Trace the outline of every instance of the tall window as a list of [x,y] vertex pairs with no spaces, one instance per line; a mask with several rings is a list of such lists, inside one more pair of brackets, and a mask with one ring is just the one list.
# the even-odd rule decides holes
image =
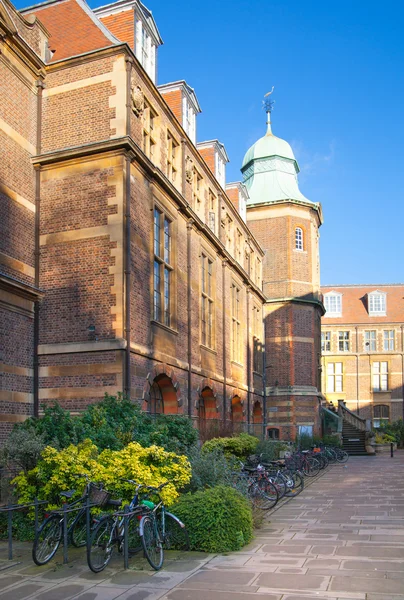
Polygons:
[[241,325],[240,320],[241,316],[240,305],[240,290],[234,283],[232,286],[232,360],[236,362],[241,362],[241,346],[240,331]]
[[162,394],[161,389],[158,382],[154,381],[153,385],[151,387],[150,392],[150,396],[149,409],[151,414],[164,414],[164,406]]
[[156,114],[151,107],[146,101],[144,105],[143,118],[143,150],[146,155],[153,161],[155,160],[155,150],[156,146],[155,135]]
[[383,349],[386,351],[390,351],[395,349],[395,334],[394,330],[387,330],[383,331]]
[[301,227],[297,227],[295,230],[295,249],[298,250],[302,250],[304,249],[303,244],[303,230]]
[[388,364],[386,360],[381,362],[377,361],[378,362],[373,362],[372,369],[372,381],[373,391],[377,392],[384,391],[388,391]]
[[213,192],[209,189],[209,206],[208,225],[211,230],[215,233],[216,231],[216,227],[215,223],[216,219],[216,197]]
[[386,315],[386,294],[383,292],[376,291],[368,294],[368,301],[369,315],[371,316]]
[[261,261],[257,256],[256,274],[256,283],[259,288],[261,287]]
[[338,333],[339,351],[345,351],[349,352],[350,348],[350,344],[349,331],[339,331]]
[[157,207],[154,210],[154,283],[153,316],[155,320],[169,326],[171,325],[171,295],[173,267],[172,268],[171,233],[171,222]]
[[213,267],[213,261],[203,254],[202,255],[202,284],[201,313],[201,343],[213,349]]
[[342,312],[342,294],[338,293],[329,293],[324,295],[324,305],[327,313],[329,313],[324,316],[341,316]]
[[375,329],[370,331],[365,331],[365,351],[376,351],[376,333]]
[[177,173],[177,157],[179,144],[169,132],[167,132],[167,176],[170,181],[175,182],[176,177]]
[[261,340],[262,330],[262,316],[261,310],[258,306],[253,306],[253,366],[253,370],[258,373],[262,373],[262,344]]
[[201,208],[202,194],[202,177],[196,169],[194,169],[193,184],[193,197],[194,207],[195,211],[199,213]]
[[327,363],[327,392],[333,393],[334,392],[343,392],[343,376],[342,363],[338,362],[339,363]]
[[375,428],[380,428],[382,424],[388,422],[389,420],[389,416],[390,410],[388,405],[375,405],[374,408],[374,412],[373,410],[374,415],[373,424]]
[[321,335],[321,351],[323,352],[327,351],[331,351],[331,332],[329,331],[327,332],[322,332]]

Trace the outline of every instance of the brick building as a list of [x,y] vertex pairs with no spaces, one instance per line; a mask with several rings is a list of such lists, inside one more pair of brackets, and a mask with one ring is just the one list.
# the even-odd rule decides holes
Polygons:
[[[199,420],[201,428],[219,421],[261,431],[266,420],[273,436],[293,437],[300,427],[318,430],[318,364],[322,305],[319,300],[318,242],[321,208],[301,196],[296,183],[298,167],[289,144],[267,132],[265,149],[260,139],[247,154],[243,168],[244,182],[226,183],[225,171],[228,158],[224,145],[216,139],[197,143],[197,115],[201,110],[194,90],[183,79],[156,87],[158,47],[163,43],[151,12],[138,0],[122,0],[92,11],[83,0],[52,0],[18,12],[8,0],[0,0],[0,65],[2,80],[0,110],[1,159],[0,166],[1,231],[0,246],[0,419],[3,438],[14,424],[39,411],[43,403],[57,401],[74,412],[110,393],[123,392],[151,412],[182,413]],[[269,193],[262,187],[261,174],[267,171],[264,184],[272,189]]]
[[322,389],[328,402],[336,406],[339,400],[344,400],[348,408],[364,419],[370,419],[376,429],[384,420],[395,420],[403,417],[404,373],[404,284],[392,284],[390,285],[344,285],[322,287],[326,312],[322,322],[321,342],[322,346]]

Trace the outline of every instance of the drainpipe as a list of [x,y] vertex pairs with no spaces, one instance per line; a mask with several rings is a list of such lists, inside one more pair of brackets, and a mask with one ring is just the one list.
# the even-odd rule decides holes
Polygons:
[[246,308],[247,316],[246,320],[247,338],[247,402],[247,425],[248,433],[250,433],[250,426],[251,392],[251,359],[250,336],[250,288],[251,287],[247,286],[246,291]]
[[[124,360],[124,394],[129,400],[131,395],[131,370],[130,366],[131,318],[130,314],[131,292],[131,220],[130,216],[131,188],[130,176],[131,160],[130,156],[126,155],[124,161],[124,207],[125,212],[124,217],[124,284],[125,288],[124,297],[124,310],[125,314],[124,329],[124,335],[126,342],[126,346]],[[126,134],[130,137],[131,129],[131,72],[133,60],[129,57],[126,57]]]
[[[35,275],[34,277],[35,287],[39,288],[40,280],[39,276],[40,262],[40,178],[41,174],[39,168],[35,168],[35,211],[34,234],[34,263]],[[33,397],[34,403],[33,405],[34,417],[39,417],[39,356],[38,352],[39,340],[39,301],[34,302],[34,325],[33,338],[34,349],[33,358]],[[42,80],[36,81],[37,93],[37,123],[36,150],[38,156],[41,152],[42,107],[42,95],[44,84]]]
[[265,323],[263,313],[263,309],[262,311],[263,333],[264,337],[263,346],[263,356],[262,360],[263,368],[262,376],[263,386],[263,439],[266,439],[267,417],[267,406],[266,383],[266,354],[265,331]]
[[222,337],[223,359],[223,415],[224,425],[226,425],[227,407],[226,396],[227,394],[226,390],[227,384],[226,380],[227,376],[226,367],[226,307],[225,302],[226,298],[225,277],[225,273],[226,269],[227,259],[224,259],[222,263]]
[[124,278],[125,286],[124,301],[125,319],[124,332],[126,343],[124,374],[124,394],[129,400],[131,395],[130,355],[131,329],[130,307],[131,295],[131,230],[130,207],[131,192],[130,185],[130,174],[131,160],[130,156],[125,156],[124,175],[125,179],[124,194],[125,215],[124,216],[124,242],[125,246],[124,253]]
[[360,391],[359,378],[359,335],[358,328],[357,326],[355,327],[356,331],[356,371],[357,371],[356,375],[357,399],[357,413],[359,417],[359,395]]
[[403,421],[404,419],[404,327],[402,324],[401,327],[401,348],[402,368],[402,387],[403,407]]
[[192,280],[192,272],[191,268],[192,262],[192,257],[191,253],[192,247],[192,237],[193,221],[192,219],[187,222],[187,316],[188,338],[188,414],[189,418],[192,418],[192,292],[191,288]]

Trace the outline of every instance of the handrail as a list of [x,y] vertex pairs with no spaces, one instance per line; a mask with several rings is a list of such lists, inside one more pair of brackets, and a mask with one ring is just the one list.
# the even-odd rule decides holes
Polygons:
[[361,431],[366,431],[366,419],[361,418],[346,407],[343,401],[338,401],[338,414],[342,417],[344,421],[352,425]]

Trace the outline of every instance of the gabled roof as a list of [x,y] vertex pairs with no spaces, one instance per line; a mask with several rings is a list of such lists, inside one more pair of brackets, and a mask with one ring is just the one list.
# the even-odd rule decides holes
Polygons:
[[162,45],[163,41],[161,37],[152,13],[140,0],[118,0],[112,3],[101,6],[94,9],[94,13],[101,17],[105,17],[136,8],[144,23],[147,27],[156,45]]
[[44,3],[32,6],[21,11],[23,15],[34,14],[40,20],[50,33],[49,47],[53,51],[52,62],[120,43],[99,20],[84,0],[51,0]]

